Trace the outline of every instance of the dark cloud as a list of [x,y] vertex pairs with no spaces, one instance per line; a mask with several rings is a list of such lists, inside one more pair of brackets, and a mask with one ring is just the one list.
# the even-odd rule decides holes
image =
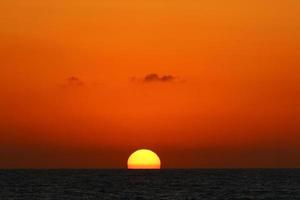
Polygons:
[[164,75],[160,76],[157,74],[153,73],[151,74],[147,74],[143,79],[144,82],[171,82],[176,80],[177,78],[171,75]]
[[70,85],[74,85],[79,86],[83,85],[83,83],[78,77],[72,76],[67,79],[67,80]]
[[77,77],[73,76],[72,76],[68,78],[67,78],[62,85],[62,87],[79,87],[84,85],[83,81]]

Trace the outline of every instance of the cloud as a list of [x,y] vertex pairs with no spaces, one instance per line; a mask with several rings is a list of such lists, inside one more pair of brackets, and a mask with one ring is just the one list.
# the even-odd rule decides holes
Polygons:
[[84,82],[80,79],[78,77],[72,76],[68,78],[67,78],[62,85],[62,87],[66,88],[67,87],[80,87],[84,85]]
[[135,77],[130,80],[135,81],[139,80],[146,83],[157,82],[165,83],[168,82],[181,82],[181,80],[179,78],[172,75],[161,75],[161,76],[155,73],[152,73],[148,74],[142,78],[138,79],[140,78],[135,78]]

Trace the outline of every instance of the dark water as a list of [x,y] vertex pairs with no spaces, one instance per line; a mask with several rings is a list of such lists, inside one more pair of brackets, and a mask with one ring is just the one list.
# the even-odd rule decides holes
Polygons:
[[287,170],[282,169],[270,170],[211,170],[157,170],[159,171],[135,170],[131,171],[125,170],[0,170],[0,199],[5,200],[26,199],[30,200],[39,199],[43,200],[92,199],[199,199],[258,199],[270,199],[275,200],[282,199],[287,200],[300,199],[300,169],[293,169]]

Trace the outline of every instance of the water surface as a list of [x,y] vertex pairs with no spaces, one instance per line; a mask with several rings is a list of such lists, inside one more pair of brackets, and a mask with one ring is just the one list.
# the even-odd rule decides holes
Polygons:
[[220,199],[224,200],[229,199],[251,199],[255,200],[266,199],[278,200],[282,199],[287,200],[300,200],[300,169],[254,169],[250,170],[244,169],[202,169],[198,170],[0,170],[0,200],[15,200],[20,199],[33,200],[35,199],[42,200],[95,199],[166,199],[194,199],[213,200]]

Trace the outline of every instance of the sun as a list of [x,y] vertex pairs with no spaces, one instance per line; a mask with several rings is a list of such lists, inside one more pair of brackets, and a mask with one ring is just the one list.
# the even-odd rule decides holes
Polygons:
[[141,149],[132,153],[128,159],[127,164],[128,169],[160,169],[161,165],[161,163],[160,159],[157,154],[150,150],[146,149]]

